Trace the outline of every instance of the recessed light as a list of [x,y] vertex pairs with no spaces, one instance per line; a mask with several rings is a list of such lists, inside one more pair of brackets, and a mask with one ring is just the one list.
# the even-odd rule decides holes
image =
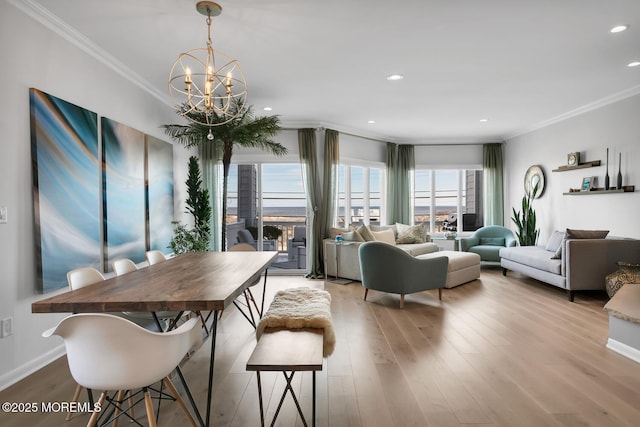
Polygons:
[[485,118],[478,120],[481,122],[488,122],[489,120]]
[[634,61],[630,63],[629,62],[628,67],[635,67],[640,66],[640,61]]
[[367,123],[370,124],[374,124],[377,122],[374,120],[368,120]]
[[612,28],[611,28],[610,32],[613,33],[617,33],[622,32],[628,29],[630,27],[627,25],[619,25]]
[[274,109],[271,107],[264,107],[263,110],[266,111],[271,111]]
[[391,81],[395,81],[404,79],[404,76],[400,74],[391,74],[386,77],[387,80]]

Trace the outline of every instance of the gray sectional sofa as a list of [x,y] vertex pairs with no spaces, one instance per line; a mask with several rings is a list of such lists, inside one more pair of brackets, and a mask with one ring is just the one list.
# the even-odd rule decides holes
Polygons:
[[617,270],[617,261],[640,262],[640,240],[623,238],[574,238],[578,236],[588,236],[588,234],[574,233],[582,230],[568,230],[564,233],[556,231],[548,243],[559,242],[557,247],[553,244],[545,246],[519,246],[500,249],[501,264],[505,277],[508,270],[515,271],[544,282],[567,290],[568,301],[573,301],[575,291],[605,289],[605,276]]

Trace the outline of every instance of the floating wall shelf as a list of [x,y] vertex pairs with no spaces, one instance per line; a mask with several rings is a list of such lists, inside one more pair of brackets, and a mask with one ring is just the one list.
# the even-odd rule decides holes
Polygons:
[[604,190],[603,188],[599,188],[595,190],[585,191],[566,192],[562,195],[597,195],[602,194],[625,193],[630,193],[635,191],[635,186],[624,186],[623,189],[616,189]]
[[564,165],[552,170],[552,172],[562,172],[585,168],[596,167],[601,165],[601,160],[596,160],[594,161],[593,161],[581,163],[576,166],[572,166]]

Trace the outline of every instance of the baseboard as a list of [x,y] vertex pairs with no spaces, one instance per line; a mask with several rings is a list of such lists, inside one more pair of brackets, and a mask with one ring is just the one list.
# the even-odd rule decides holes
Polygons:
[[640,364],[640,350],[635,348],[613,339],[609,338],[606,347],[613,351],[634,361]]
[[2,391],[56,360],[66,354],[65,344],[61,344],[61,345],[48,352],[9,372],[0,376],[0,391]]

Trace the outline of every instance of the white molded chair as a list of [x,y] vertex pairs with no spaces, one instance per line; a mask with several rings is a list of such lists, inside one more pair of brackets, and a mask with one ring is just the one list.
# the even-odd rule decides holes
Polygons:
[[[64,339],[70,371],[76,382],[86,388],[103,391],[98,401],[102,408],[106,397],[106,391],[142,389],[144,394],[145,406],[150,427],[156,425],[151,399],[148,386],[162,380],[173,395],[193,426],[197,425],[168,376],[174,370],[189,351],[202,342],[201,328],[196,328],[197,319],[191,319],[176,329],[166,333],[160,333],[149,331],[125,319],[107,314],[83,314],[72,315],[64,319],[55,327],[43,333],[43,337],[58,335]],[[101,412],[94,412],[88,424],[93,427]]]
[[165,256],[161,251],[157,250],[146,251],[145,257],[150,266],[164,261],[167,260]]
[[72,270],[67,273],[67,278],[70,289],[73,290],[79,289],[94,283],[105,280],[104,276],[96,269],[92,267],[84,267]]
[[121,259],[115,260],[112,264],[114,271],[118,276],[131,272],[135,271],[138,269],[135,263],[129,259],[125,258]]

